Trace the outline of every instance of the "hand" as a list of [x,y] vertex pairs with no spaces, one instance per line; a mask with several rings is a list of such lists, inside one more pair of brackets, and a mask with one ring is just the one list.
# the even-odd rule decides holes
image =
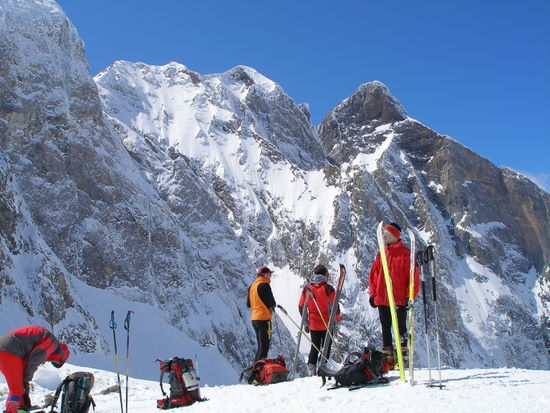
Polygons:
[[306,333],[310,333],[310,330],[308,324],[307,324],[305,325],[304,326],[304,330]]
[[377,308],[377,304],[376,306],[374,299],[375,300],[374,296],[371,296],[369,299],[369,303],[371,307],[376,308]]

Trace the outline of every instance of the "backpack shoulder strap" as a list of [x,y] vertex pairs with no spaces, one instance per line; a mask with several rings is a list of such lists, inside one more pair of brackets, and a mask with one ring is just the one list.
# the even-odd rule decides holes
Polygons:
[[67,377],[58,385],[58,386],[54,395],[51,405],[50,413],[54,413],[54,408],[55,408],[61,392],[64,385],[73,379],[71,375]]

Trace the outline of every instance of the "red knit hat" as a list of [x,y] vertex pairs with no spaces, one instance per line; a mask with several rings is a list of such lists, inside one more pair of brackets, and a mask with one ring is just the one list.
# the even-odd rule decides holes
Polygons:
[[383,228],[386,230],[396,237],[396,238],[400,238],[401,233],[401,229],[399,225],[395,223],[391,223],[387,225]]

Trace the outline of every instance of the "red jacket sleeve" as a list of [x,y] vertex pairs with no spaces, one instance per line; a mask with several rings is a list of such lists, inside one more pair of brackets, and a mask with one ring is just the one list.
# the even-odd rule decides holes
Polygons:
[[372,298],[372,296],[376,296],[378,285],[377,286],[378,275],[380,268],[381,263],[380,260],[380,254],[379,252],[376,256],[371,268],[369,276],[369,294]]
[[299,301],[298,306],[299,312],[301,316],[303,312],[304,303],[305,304],[306,289],[305,287],[302,291]]

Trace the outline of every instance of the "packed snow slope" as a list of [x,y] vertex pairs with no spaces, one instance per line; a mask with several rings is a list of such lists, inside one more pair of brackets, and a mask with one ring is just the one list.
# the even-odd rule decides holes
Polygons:
[[[428,388],[429,379],[427,370],[418,370],[416,386],[412,387],[407,383],[399,381],[397,372],[390,374],[390,384],[350,391],[345,388],[327,390],[331,382],[321,388],[321,379],[317,377],[301,378],[292,381],[265,386],[252,386],[245,384],[226,386],[201,386],[201,397],[207,397],[206,401],[173,411],[198,412],[254,413],[260,410],[267,413],[292,412],[327,411],[335,413],[347,413],[351,411],[396,412],[424,413],[437,412],[469,413],[473,412],[500,413],[544,413],[550,411],[550,395],[547,390],[550,385],[550,371],[502,369],[465,369],[461,370],[447,369],[442,372],[443,389]],[[59,371],[50,366],[39,369],[33,381],[32,400],[35,404],[43,402],[44,396],[53,392],[63,377],[75,371],[92,371],[96,381],[92,393],[97,405],[95,413],[110,413],[121,411],[118,392],[100,396],[99,391],[117,383],[115,373],[94,369],[88,369],[68,364]],[[158,381],[139,380],[131,377],[128,382],[128,412],[157,413],[156,400],[162,398]],[[0,381],[0,392],[6,393],[6,384]],[[165,391],[170,387],[165,383]]]
[[[119,344],[124,342],[123,317],[132,309],[131,355],[144,362],[133,365],[135,377],[154,378],[151,365],[156,358],[197,356],[201,363],[203,384],[234,384],[238,371],[250,364],[256,344],[246,305],[246,291],[258,266],[267,264],[277,271],[272,283],[276,299],[298,320],[296,305],[303,279],[318,262],[329,266],[333,283],[340,262],[349,269],[342,302],[343,323],[337,342],[344,351],[381,344],[377,312],[368,306],[368,272],[376,251],[374,232],[378,220],[395,221],[413,229],[419,245],[436,244],[442,364],[457,367],[515,367],[549,369],[550,261],[550,195],[512,170],[497,167],[446,136],[439,135],[411,117],[382,83],[375,81],[359,86],[355,93],[332,110],[317,129],[310,123],[308,105],[295,103],[277,83],[244,65],[219,74],[201,75],[176,62],[161,66],[118,61],[92,79],[79,35],[58,5],[52,0],[0,0],[0,332],[30,323],[48,326],[72,347],[74,363],[107,369],[113,367],[112,334],[108,324],[111,310],[116,310]],[[278,317],[272,354],[292,355],[296,331],[287,319]],[[427,365],[425,335],[418,334],[417,365]],[[424,330],[423,314],[417,302],[417,332]],[[429,327],[433,331],[434,308],[430,306]]]

